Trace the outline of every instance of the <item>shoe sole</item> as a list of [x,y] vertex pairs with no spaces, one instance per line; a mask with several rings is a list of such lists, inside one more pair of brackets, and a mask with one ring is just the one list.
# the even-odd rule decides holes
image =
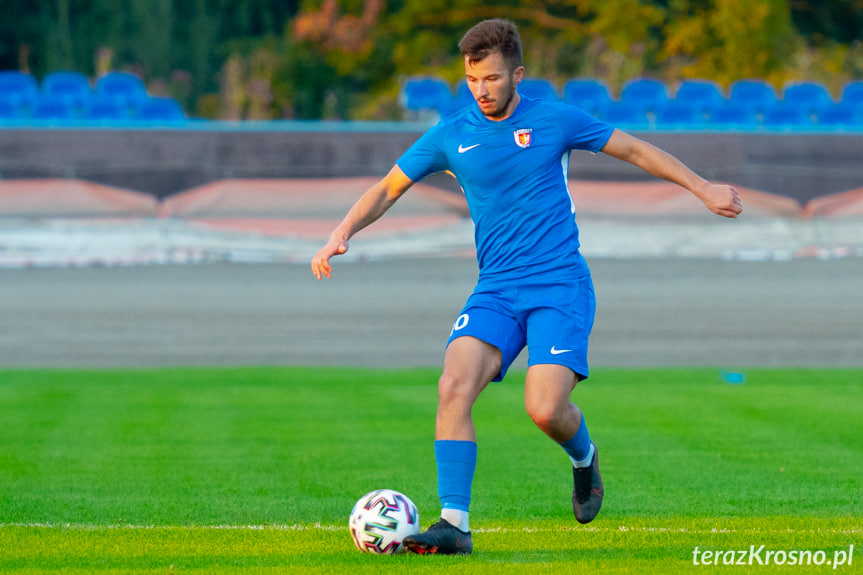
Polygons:
[[437,546],[428,546],[423,544],[415,543],[403,543],[408,553],[423,555],[428,554],[437,554],[438,548]]
[[408,553],[419,554],[417,555],[434,554],[459,555],[469,555],[472,553],[472,549],[461,552],[449,553],[439,553],[439,546],[426,544],[419,542],[403,542],[403,545]]

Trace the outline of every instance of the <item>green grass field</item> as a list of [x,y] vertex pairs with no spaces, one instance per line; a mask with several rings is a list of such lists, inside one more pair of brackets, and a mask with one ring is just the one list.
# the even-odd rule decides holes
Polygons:
[[[357,498],[376,487],[405,491],[419,507],[424,527],[439,513],[432,444],[438,371],[280,368],[111,370],[107,371],[0,370],[0,573],[225,573],[340,572],[545,573],[594,572],[666,573],[710,569],[737,572],[863,572],[863,370],[747,370],[744,384],[727,384],[715,369],[597,370],[573,395],[587,415],[592,436],[599,447],[607,497],[601,515],[588,526],[577,525],[570,510],[571,478],[566,455],[535,428],[522,408],[523,374],[510,374],[505,382],[488,387],[475,409],[480,448],[471,513],[475,552],[472,557],[370,556],[357,552],[347,531],[347,516]],[[749,567],[722,565],[764,545],[763,551],[743,557]]]

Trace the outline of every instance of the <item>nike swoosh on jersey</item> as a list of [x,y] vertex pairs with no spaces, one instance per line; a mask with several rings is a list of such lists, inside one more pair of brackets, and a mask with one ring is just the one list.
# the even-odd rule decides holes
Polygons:
[[482,144],[476,144],[471,146],[465,147],[463,145],[459,145],[458,151],[461,155],[462,154],[477,147],[481,145]]
[[557,355],[570,352],[574,350],[569,349],[565,349],[561,350],[556,349],[553,345],[550,351],[552,355]]

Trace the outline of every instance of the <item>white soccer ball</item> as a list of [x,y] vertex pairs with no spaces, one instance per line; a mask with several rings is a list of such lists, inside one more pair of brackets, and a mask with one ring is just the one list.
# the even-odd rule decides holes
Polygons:
[[359,550],[366,553],[383,554],[393,554],[403,551],[402,540],[407,536],[420,533],[418,510],[412,501],[402,493],[388,489],[379,489],[366,494],[354,506],[349,519],[349,529],[355,544]]

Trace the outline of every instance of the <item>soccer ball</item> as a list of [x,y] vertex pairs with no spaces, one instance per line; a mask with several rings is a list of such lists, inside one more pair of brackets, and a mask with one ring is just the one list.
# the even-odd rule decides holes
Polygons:
[[388,489],[379,489],[366,494],[354,506],[349,519],[349,529],[355,544],[359,550],[366,553],[383,554],[393,554],[403,551],[402,540],[407,536],[420,533],[418,509],[409,498],[400,492]]

